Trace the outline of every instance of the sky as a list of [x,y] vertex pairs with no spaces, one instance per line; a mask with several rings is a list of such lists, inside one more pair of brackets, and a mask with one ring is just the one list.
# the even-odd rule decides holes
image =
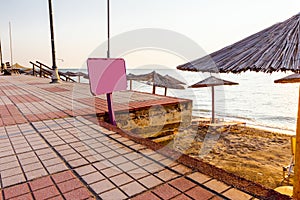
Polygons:
[[[274,24],[285,20],[299,13],[300,0],[150,0],[110,0],[110,25],[111,37],[121,35],[127,32],[145,28],[165,29],[183,35],[200,46],[208,54],[233,43]],[[61,68],[81,68],[94,50],[102,44],[106,44],[107,34],[107,15],[106,6],[107,0],[53,0],[53,11],[57,66]],[[0,36],[4,61],[10,61],[9,22],[12,26],[12,39],[13,61],[25,66],[30,66],[29,62],[37,60],[51,66],[51,49],[48,4],[48,0],[0,0]],[[143,48],[138,50],[133,49],[129,52],[124,53],[125,60],[129,69],[147,65],[162,65],[173,68],[185,62],[180,56],[164,52],[160,50]],[[104,51],[98,55],[105,56],[106,52]],[[198,58],[196,53],[194,59]]]

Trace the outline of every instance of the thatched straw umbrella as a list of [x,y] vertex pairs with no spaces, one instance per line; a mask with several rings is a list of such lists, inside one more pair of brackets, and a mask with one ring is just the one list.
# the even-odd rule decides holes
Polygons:
[[[139,75],[129,74],[127,76],[127,80],[133,81],[131,80],[133,80],[146,83],[146,84],[151,85],[153,86],[152,93],[155,94],[156,87],[161,87],[165,88],[165,94],[164,92],[165,97],[167,93],[167,88],[178,89],[184,89],[184,86],[181,85],[184,84],[184,83],[170,76],[166,75],[167,76],[162,76],[162,75],[154,71],[151,72],[151,73]],[[130,83],[130,89],[132,89],[132,83]]]
[[165,78],[172,82],[176,84],[183,85],[185,85],[185,83],[174,78],[174,77],[167,75],[165,75],[164,78]]
[[240,73],[249,70],[259,72],[268,72],[285,71],[290,70],[296,72],[300,71],[300,29],[300,13],[283,22],[275,24],[274,25],[235,43],[213,53],[177,67],[178,69],[191,71],[214,72],[225,72]]
[[216,122],[215,121],[215,107],[214,105],[215,101],[214,92],[214,88],[215,86],[228,85],[238,85],[238,83],[233,82],[217,78],[213,76],[211,76],[197,83],[190,86],[188,87],[191,88],[196,88],[207,87],[211,87],[212,93],[212,123]]
[[137,75],[131,74],[133,73],[129,73],[127,76],[127,80],[131,81],[130,82],[130,90],[132,90],[132,81],[149,81],[147,80],[151,79],[151,73],[147,74]]
[[[179,66],[176,68],[183,70],[209,72],[225,72],[240,73],[248,70],[253,71],[270,73],[280,71],[285,71],[289,70],[295,72],[300,72],[300,13],[282,22],[269,27],[240,41],[228,46],[209,55]],[[298,109],[297,127],[296,136],[297,139],[295,173],[294,188],[294,193],[293,197],[300,200],[300,121],[300,114]]]
[[300,74],[294,73],[296,74],[292,74],[288,76],[282,78],[274,81],[276,83],[299,83],[300,81]]

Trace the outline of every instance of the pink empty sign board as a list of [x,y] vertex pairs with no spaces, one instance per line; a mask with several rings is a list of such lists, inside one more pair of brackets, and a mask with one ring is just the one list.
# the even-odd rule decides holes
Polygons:
[[91,91],[93,95],[98,95],[102,94],[111,93],[115,91],[126,90],[127,88],[126,72],[124,59],[118,58],[90,58],[87,60],[88,72],[89,78]]

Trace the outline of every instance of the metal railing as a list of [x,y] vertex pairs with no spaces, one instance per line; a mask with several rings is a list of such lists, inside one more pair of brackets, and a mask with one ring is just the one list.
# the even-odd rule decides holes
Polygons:
[[[32,64],[32,74],[33,76],[37,76],[39,75],[41,77],[51,78],[52,74],[52,68],[38,61],[35,62],[37,63],[34,63],[30,61],[30,64]],[[64,73],[59,71],[58,73],[61,79],[61,80],[66,81],[76,82],[76,81],[68,76]]]

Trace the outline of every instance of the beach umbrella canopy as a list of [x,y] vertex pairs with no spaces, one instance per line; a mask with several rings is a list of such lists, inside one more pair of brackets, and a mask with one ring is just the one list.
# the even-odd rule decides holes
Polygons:
[[274,82],[277,83],[299,83],[300,81],[300,74],[294,73],[296,74],[292,74],[287,76],[280,79],[275,80]]
[[214,88],[215,86],[228,85],[238,85],[238,83],[233,82],[217,78],[213,76],[211,76],[201,81],[190,86],[188,87],[191,88],[196,88],[207,87],[211,87],[212,91],[212,121],[214,124],[215,120],[215,109],[214,102],[215,104],[214,97]]
[[68,71],[63,74],[70,77],[72,77],[78,76],[78,81],[80,84],[80,78],[81,76],[86,79],[90,79],[89,78],[88,74],[81,72],[74,72]]
[[185,88],[181,85],[177,83],[180,82],[180,81],[172,77],[172,78],[165,77],[158,73],[154,71],[150,73],[151,75],[151,77],[147,82],[148,85],[152,85],[158,87],[170,88],[175,89],[183,89]]
[[[269,73],[281,71],[292,71],[298,73],[300,72],[300,13],[280,23],[275,24],[263,30],[244,39],[206,56],[179,66],[176,69],[191,71],[237,73],[243,72],[248,70],[252,71]],[[298,113],[296,137],[297,139],[295,172],[294,189],[293,197],[300,200],[300,122],[299,105],[298,109]],[[300,89],[299,91],[299,97],[300,95]]]
[[165,75],[164,78],[165,78],[172,82],[176,84],[186,85],[187,84],[183,82],[178,80],[179,79],[175,79],[174,77],[167,75]]
[[285,71],[289,70],[295,72],[300,72],[300,13],[282,22],[275,24],[267,28],[244,39],[206,56],[200,58],[177,67],[177,69],[191,71],[214,72],[225,72],[240,73],[249,70],[259,72],[265,72],[270,73],[280,71]]
[[68,71],[64,73],[65,75],[70,76],[83,76],[83,77],[88,75],[82,72],[74,72]]
[[[168,75],[164,76],[163,76],[155,71],[152,71],[152,72],[145,74],[140,75],[128,74],[127,76],[127,80],[133,81],[139,81],[153,86],[153,90],[152,93],[155,94],[155,87],[164,87],[165,89],[165,94],[166,96],[167,88],[178,89],[184,89],[184,86],[182,86],[184,83]],[[130,83],[130,89],[132,89],[132,85]]]
[[127,80],[142,81],[147,81],[151,79],[152,75],[151,73],[138,75],[135,75],[131,73],[130,72],[127,76]]

